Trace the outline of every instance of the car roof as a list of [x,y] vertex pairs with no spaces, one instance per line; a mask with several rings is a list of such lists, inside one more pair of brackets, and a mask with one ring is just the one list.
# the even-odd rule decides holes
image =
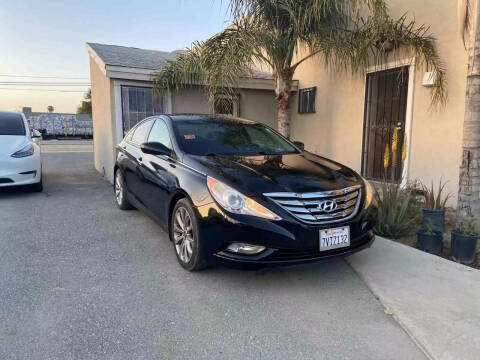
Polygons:
[[167,115],[173,122],[178,121],[202,121],[206,122],[211,121],[219,121],[219,120],[235,122],[250,124],[257,124],[257,122],[251,120],[235,117],[224,115],[213,115],[203,114],[179,114],[171,115]]
[[5,111],[0,111],[0,121],[4,119],[11,119],[12,117],[16,117],[22,120],[23,120],[23,113],[19,112]]
[[22,116],[22,113],[21,112],[7,111],[0,111],[0,118],[3,115],[15,115]]

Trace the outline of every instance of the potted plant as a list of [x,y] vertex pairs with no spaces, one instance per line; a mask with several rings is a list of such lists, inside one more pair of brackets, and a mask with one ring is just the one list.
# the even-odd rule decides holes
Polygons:
[[439,254],[442,252],[443,244],[443,233],[439,231],[434,230],[432,222],[430,222],[426,225],[426,229],[422,229],[417,232],[417,245],[420,250],[435,254]]
[[463,225],[460,229],[452,230],[451,235],[451,255],[453,259],[458,262],[469,264],[473,263],[475,260],[476,251],[477,247],[477,243],[479,235],[475,225],[472,217],[465,227]]
[[446,183],[442,183],[442,180],[440,180],[438,190],[436,193],[434,189],[433,180],[430,188],[429,188],[423,184],[421,185],[424,199],[422,213],[423,211],[423,223],[425,227],[427,223],[428,224],[432,224],[434,231],[438,231],[443,233],[445,228],[445,206],[447,202],[451,195],[450,193],[443,197],[442,196]]

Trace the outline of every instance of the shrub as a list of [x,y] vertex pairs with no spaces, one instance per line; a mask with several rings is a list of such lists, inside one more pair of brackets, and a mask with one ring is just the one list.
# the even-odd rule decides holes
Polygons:
[[421,185],[423,190],[424,204],[424,209],[435,210],[441,210],[445,208],[447,202],[452,194],[448,193],[445,197],[442,197],[442,194],[447,183],[442,183],[442,181],[440,178],[439,187],[436,193],[434,189],[433,180],[430,188],[423,184]]
[[384,182],[376,187],[375,197],[378,208],[378,217],[377,224],[374,229],[375,233],[378,235],[390,238],[397,238],[408,235],[414,232],[416,224],[420,218],[421,212],[421,200],[418,195],[418,190],[416,184],[405,187],[397,183]]

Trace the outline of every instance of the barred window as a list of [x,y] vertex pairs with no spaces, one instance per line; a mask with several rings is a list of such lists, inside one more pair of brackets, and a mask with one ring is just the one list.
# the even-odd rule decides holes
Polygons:
[[124,134],[125,134],[134,126],[139,122],[147,117],[164,113],[165,111],[165,105],[164,98],[156,96],[152,88],[147,87],[129,86],[121,86],[122,108],[122,115]]
[[234,115],[234,104],[232,99],[225,97],[217,97],[214,102],[214,112],[215,114],[224,115]]
[[300,89],[299,92],[298,111],[300,114],[309,113],[313,113],[316,111],[315,110],[316,87],[314,87],[310,88]]

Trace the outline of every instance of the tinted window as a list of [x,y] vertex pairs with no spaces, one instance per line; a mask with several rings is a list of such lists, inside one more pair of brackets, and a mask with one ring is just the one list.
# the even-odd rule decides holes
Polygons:
[[135,130],[132,137],[131,141],[135,144],[139,145],[145,142],[146,142],[147,137],[151,127],[153,120],[149,120],[139,125]]
[[149,142],[158,142],[164,145],[169,148],[171,148],[170,138],[169,134],[168,129],[164,121],[160,120],[157,120],[153,126],[149,136],[148,139]]
[[131,129],[133,130],[130,130],[127,134],[124,139],[125,140],[129,142],[132,140],[132,137],[135,129]]
[[210,154],[223,155],[271,155],[297,153],[297,149],[285,139],[264,125],[251,123],[242,122],[226,118],[226,119],[213,118],[211,119],[187,120],[174,120],[175,135],[182,149],[187,153],[197,155],[206,155]]
[[0,114],[0,135],[26,135],[26,131],[23,119],[21,115],[15,114]]

